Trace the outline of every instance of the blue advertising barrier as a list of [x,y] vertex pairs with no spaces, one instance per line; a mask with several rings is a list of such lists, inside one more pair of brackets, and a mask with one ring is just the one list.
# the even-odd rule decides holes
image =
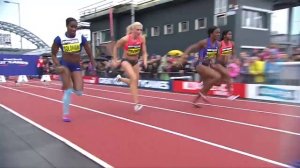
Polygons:
[[[158,90],[171,91],[172,89],[172,85],[170,81],[151,80],[150,80],[139,80],[139,88],[150,89]],[[117,82],[119,81],[114,80],[114,78],[102,78],[100,77],[98,82],[99,84],[108,85],[126,86],[128,86],[128,85],[122,82]]]
[[39,56],[27,55],[7,55],[9,54],[1,55],[0,53],[0,75],[10,76],[17,75],[38,75],[37,68],[37,62],[39,58]]

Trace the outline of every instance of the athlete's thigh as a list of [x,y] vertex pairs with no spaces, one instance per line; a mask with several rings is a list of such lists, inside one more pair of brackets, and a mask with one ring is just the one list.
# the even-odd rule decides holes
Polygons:
[[208,66],[203,65],[199,65],[197,69],[197,70],[201,76],[203,76],[204,79],[215,78],[219,78],[220,76],[220,74],[212,68],[211,68]]
[[72,84],[71,79],[71,75],[70,77],[71,72],[70,72],[69,68],[63,65],[60,66],[55,69],[55,72],[60,75],[62,83],[63,83],[63,89],[67,89],[67,88],[71,87]]
[[127,61],[123,61],[121,64],[121,66],[130,79],[137,79],[138,76],[136,74],[134,69],[131,64]]
[[215,64],[214,66],[213,64],[213,69],[218,72],[224,77],[228,77],[229,75],[228,71],[225,67],[220,64]]

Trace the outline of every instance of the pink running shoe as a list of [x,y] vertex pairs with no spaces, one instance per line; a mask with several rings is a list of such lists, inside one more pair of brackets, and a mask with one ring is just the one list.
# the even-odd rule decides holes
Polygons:
[[63,121],[66,122],[71,122],[71,120],[68,115],[63,115]]

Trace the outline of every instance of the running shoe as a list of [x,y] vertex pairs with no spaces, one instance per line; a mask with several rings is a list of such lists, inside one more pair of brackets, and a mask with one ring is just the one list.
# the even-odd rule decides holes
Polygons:
[[66,122],[71,122],[71,120],[68,115],[63,115],[63,121]]
[[121,75],[117,75],[114,80],[117,82],[121,82],[121,77],[122,79]]
[[238,98],[240,96],[238,95],[231,95],[226,98],[229,100],[234,100]]
[[143,105],[141,104],[136,104],[134,107],[134,109],[136,112],[141,110],[143,107]]
[[205,103],[210,103],[207,98],[208,97],[204,96],[201,92],[199,92],[195,99],[193,101],[193,105],[197,108],[201,107],[197,104],[197,102],[201,97],[202,99]]

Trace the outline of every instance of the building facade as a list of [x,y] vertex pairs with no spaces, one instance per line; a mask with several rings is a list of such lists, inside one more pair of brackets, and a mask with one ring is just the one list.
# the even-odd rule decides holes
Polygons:
[[223,30],[228,29],[232,30],[236,47],[237,53],[243,50],[248,50],[254,48],[262,49],[269,45],[270,39],[270,21],[273,4],[273,0],[180,0],[161,0],[143,1],[137,4],[132,4],[123,0],[122,3],[103,1],[97,5],[87,7],[82,9],[80,15],[80,20],[86,22],[90,22],[91,38],[93,50],[97,56],[103,53],[110,54],[114,41],[124,36],[126,32],[126,28],[133,20],[141,22],[144,26],[144,33],[147,39],[147,46],[149,55],[154,54],[164,55],[169,51],[175,49],[183,50],[191,44],[208,37],[207,32],[208,28],[212,26],[218,26]]

